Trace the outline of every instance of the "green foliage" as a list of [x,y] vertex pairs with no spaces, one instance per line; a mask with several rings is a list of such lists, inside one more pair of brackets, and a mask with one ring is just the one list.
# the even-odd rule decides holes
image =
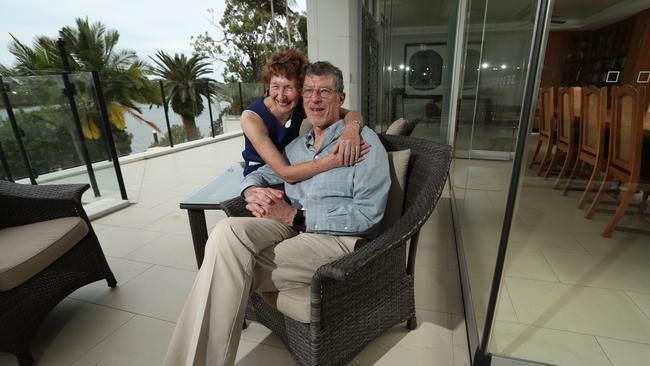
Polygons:
[[221,95],[221,88],[215,81],[203,76],[212,72],[207,61],[207,56],[196,54],[189,58],[182,54],[176,54],[172,57],[160,49],[156,54],[156,58],[151,58],[156,65],[149,71],[155,75],[165,79],[164,86],[166,97],[175,113],[182,117],[187,136],[191,141],[200,137],[196,127],[195,118],[204,111],[203,99],[210,100],[215,96]]
[[[171,132],[174,144],[176,144],[190,140],[185,128],[181,125],[171,125]],[[158,143],[150,143],[149,148],[153,147],[162,146],[170,146],[169,141],[169,133],[166,133],[159,139]],[[199,135],[195,138],[203,138],[203,135],[197,129]],[[216,129],[215,132],[216,135]]]
[[273,0],[273,15],[269,0],[226,0],[226,7],[222,18],[217,21],[214,16],[214,9],[208,9],[211,19],[210,23],[221,31],[224,35],[223,39],[215,39],[208,32],[192,37],[191,43],[196,53],[207,56],[219,61],[224,62],[225,66],[223,75],[225,82],[260,82],[262,70],[267,58],[273,51],[284,48],[294,48],[306,51],[306,19],[304,15],[288,10],[289,22],[289,40],[287,36],[286,22],[287,12],[285,6],[285,0]]
[[[96,71],[100,73],[104,98],[107,105],[116,104],[134,113],[140,111],[135,103],[147,103],[160,105],[161,101],[156,89],[156,85],[146,78],[146,66],[132,50],[120,50],[116,49],[119,38],[119,34],[116,30],[108,29],[101,22],[89,23],[88,19],[77,18],[75,27],[65,26],[58,33],[58,37],[64,41],[71,71],[84,72]],[[56,39],[43,36],[39,36],[35,38],[31,47],[23,43],[14,36],[10,34],[12,41],[9,46],[9,51],[15,58],[15,64],[11,67],[3,67],[6,74],[26,76],[59,73],[63,71],[63,66]],[[140,115],[140,120],[152,124],[148,121],[144,121]]]
[[[37,174],[43,174],[84,164],[79,155],[79,140],[73,128],[66,128],[65,124],[71,124],[70,113],[64,106],[50,106],[38,110],[30,111],[16,110],[15,115],[18,123],[23,133],[22,139],[33,169]],[[27,171],[17,145],[11,125],[7,118],[0,118],[0,141],[14,179],[27,178]],[[107,148],[104,139],[84,139],[92,162],[106,160],[108,156]],[[114,130],[113,135],[118,155],[128,155],[131,151],[131,141],[133,136],[125,130]],[[50,116],[47,121],[41,117],[46,114]]]

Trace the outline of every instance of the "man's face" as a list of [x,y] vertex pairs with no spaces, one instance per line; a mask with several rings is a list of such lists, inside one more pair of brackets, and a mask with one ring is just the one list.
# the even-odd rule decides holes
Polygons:
[[305,112],[308,119],[314,127],[325,128],[340,119],[340,108],[345,98],[345,93],[336,91],[334,79],[334,75],[325,75],[321,76],[313,75],[306,75],[303,87],[303,100]]

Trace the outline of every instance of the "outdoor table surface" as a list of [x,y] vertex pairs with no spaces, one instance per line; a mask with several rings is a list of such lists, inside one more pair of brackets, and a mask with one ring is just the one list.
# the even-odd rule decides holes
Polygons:
[[199,268],[203,259],[205,244],[208,238],[208,233],[204,210],[216,210],[221,209],[220,203],[239,195],[240,185],[243,178],[243,168],[241,164],[236,163],[222,173],[210,180],[206,185],[195,192],[184,200],[180,202],[180,208],[188,210],[188,215],[193,243],[198,266]]

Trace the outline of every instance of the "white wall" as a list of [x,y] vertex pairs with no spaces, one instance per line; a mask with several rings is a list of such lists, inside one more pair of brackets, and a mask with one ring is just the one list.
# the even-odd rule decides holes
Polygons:
[[356,110],[360,110],[361,97],[360,90],[359,67],[361,35],[359,31],[360,27],[359,4],[358,0],[307,0],[308,54],[310,61],[328,61],[341,69],[343,74],[345,91],[347,96],[343,107]]

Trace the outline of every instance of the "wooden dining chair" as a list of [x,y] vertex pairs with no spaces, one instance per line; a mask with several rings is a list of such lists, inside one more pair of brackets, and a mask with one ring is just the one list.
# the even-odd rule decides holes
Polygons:
[[[643,181],[644,185],[640,185],[641,179],[641,168],[643,133],[643,121],[647,102],[645,87],[635,88],[629,85],[613,88],[610,130],[609,156],[606,166],[605,176],[598,192],[586,216],[588,218],[592,218],[600,202],[611,183],[615,181],[622,183],[626,187],[623,191],[614,215],[602,233],[603,237],[610,237],[613,231],[620,221],[635,196],[639,190],[644,191],[642,201],[647,200],[648,181]],[[641,202],[643,207],[646,202]]]
[[587,87],[583,87],[581,93],[580,141],[575,163],[570,177],[566,184],[563,195],[566,195],[569,191],[573,189],[572,184],[576,177],[581,175],[583,168],[587,165],[592,167],[589,179],[577,203],[577,208],[582,208],[594,189],[595,183],[603,170],[605,165],[607,145],[606,134],[606,120],[607,88]]
[[[557,164],[562,166],[553,186],[554,190],[558,188],[563,177],[569,172],[569,168],[575,159],[579,143],[578,138],[580,107],[580,99],[581,87],[558,88],[558,106],[557,131],[556,150],[548,166],[545,176],[549,175]],[[578,99],[578,103],[574,102]]]
[[546,88],[540,88],[538,98],[538,106],[540,119],[539,133],[539,137],[534,154],[529,164],[529,170],[536,162],[537,157],[543,146],[545,146],[544,154],[541,161],[539,162],[540,166],[537,175],[541,175],[546,164],[546,163],[550,161],[555,143],[556,134],[555,131],[555,120],[554,116],[555,106],[555,97],[553,87]]

